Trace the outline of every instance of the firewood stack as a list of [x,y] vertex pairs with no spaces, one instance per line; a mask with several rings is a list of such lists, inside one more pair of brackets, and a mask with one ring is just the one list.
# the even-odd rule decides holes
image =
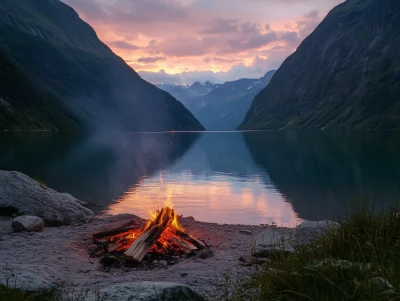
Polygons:
[[108,252],[119,252],[124,251],[123,256],[124,260],[140,263],[148,253],[155,253],[169,255],[176,255],[189,254],[206,247],[205,243],[191,236],[183,230],[178,221],[178,217],[173,209],[167,207],[162,209],[157,215],[154,220],[148,222],[145,228],[139,229],[130,224],[128,224],[118,229],[97,233],[93,235],[94,242],[106,244]]

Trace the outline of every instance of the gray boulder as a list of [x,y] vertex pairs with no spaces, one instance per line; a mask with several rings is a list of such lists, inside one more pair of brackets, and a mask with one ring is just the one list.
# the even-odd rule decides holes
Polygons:
[[102,289],[97,293],[88,297],[87,301],[93,301],[97,300],[108,301],[129,301],[133,300],[138,301],[205,301],[205,299],[198,293],[193,290],[187,285],[163,282],[138,282],[134,283],[119,284]]
[[295,251],[291,244],[292,236],[290,232],[277,229],[272,227],[268,228],[261,233],[259,235],[256,240],[256,248],[255,253],[260,256],[263,255],[267,255],[271,253],[281,252],[288,253],[294,253]]
[[60,193],[39,183],[31,178],[21,173],[17,172],[0,171],[0,211],[12,209],[19,213],[41,217],[46,225],[68,225],[76,223],[85,223],[91,221],[94,216],[93,212],[87,208],[83,207],[76,198],[66,193]]
[[13,229],[18,232],[24,231],[31,232],[37,232],[41,231],[44,227],[44,222],[42,218],[36,216],[32,216],[26,215],[24,216],[20,216],[13,219],[12,224]]
[[340,227],[340,224],[333,221],[328,220],[324,221],[305,221],[300,224],[295,230],[294,234],[294,238],[292,244],[295,248],[302,245],[309,245],[313,241],[320,239],[327,231]]

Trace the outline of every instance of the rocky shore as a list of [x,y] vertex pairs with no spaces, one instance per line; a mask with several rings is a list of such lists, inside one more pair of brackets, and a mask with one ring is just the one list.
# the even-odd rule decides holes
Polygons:
[[20,173],[0,171],[0,215],[13,213],[14,217],[0,217],[0,284],[13,286],[20,289],[29,290],[56,287],[66,291],[84,292],[88,291],[87,300],[95,300],[93,296],[102,296],[104,300],[129,300],[133,296],[138,300],[155,300],[155,296],[174,296],[173,300],[204,300],[203,296],[212,299],[218,298],[228,281],[242,280],[251,276],[260,264],[266,264],[270,252],[294,252],[298,246],[321,235],[325,229],[337,225],[332,222],[305,222],[295,229],[279,228],[275,226],[223,225],[196,221],[191,218],[181,218],[180,223],[191,234],[207,243],[211,251],[205,256],[194,256],[182,258],[174,264],[161,260],[149,265],[104,268],[99,259],[91,256],[92,234],[101,231],[116,228],[129,221],[142,219],[134,215],[125,215],[94,217],[93,213],[71,195],[57,192]]

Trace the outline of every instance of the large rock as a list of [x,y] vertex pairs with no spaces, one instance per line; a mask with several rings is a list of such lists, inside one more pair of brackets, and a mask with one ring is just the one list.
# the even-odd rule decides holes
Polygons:
[[26,215],[24,216],[20,216],[13,219],[12,226],[15,231],[19,232],[23,231],[32,232],[37,232],[41,231],[44,227],[44,222],[42,218],[36,216],[32,216]]
[[60,193],[39,183],[27,176],[18,172],[0,171],[0,212],[11,208],[21,214],[34,215],[42,218],[46,225],[67,225],[77,223],[83,223],[91,221],[94,216],[92,211],[82,206],[77,199],[70,195],[65,193]]
[[133,300],[138,301],[199,301],[205,301],[204,297],[199,294],[186,285],[163,282],[138,282],[134,283],[130,283],[114,285],[100,290],[98,294],[94,295],[88,297],[87,301],[93,301],[97,300],[108,301],[129,301]]
[[300,224],[296,229],[294,234],[294,238],[292,242],[293,246],[297,247],[301,245],[307,245],[316,240],[320,239],[326,232],[336,228],[340,227],[340,224],[333,221],[328,220],[324,221],[305,221]]
[[291,245],[292,235],[287,231],[283,231],[272,227],[268,228],[261,233],[259,235],[256,240],[256,255],[268,255],[271,253],[281,252],[288,253],[292,253],[295,251]]

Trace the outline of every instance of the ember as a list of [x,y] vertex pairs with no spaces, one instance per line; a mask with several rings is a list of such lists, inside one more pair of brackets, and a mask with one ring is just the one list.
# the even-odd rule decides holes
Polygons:
[[119,254],[123,253],[123,259],[128,261],[141,262],[146,254],[163,254],[169,256],[177,256],[190,253],[207,247],[204,243],[188,234],[184,230],[179,223],[178,216],[173,209],[166,207],[156,214],[153,219],[148,221],[144,227],[140,227],[136,224],[132,222],[114,230],[97,233],[93,235],[93,240],[98,244],[105,246],[108,253]]

